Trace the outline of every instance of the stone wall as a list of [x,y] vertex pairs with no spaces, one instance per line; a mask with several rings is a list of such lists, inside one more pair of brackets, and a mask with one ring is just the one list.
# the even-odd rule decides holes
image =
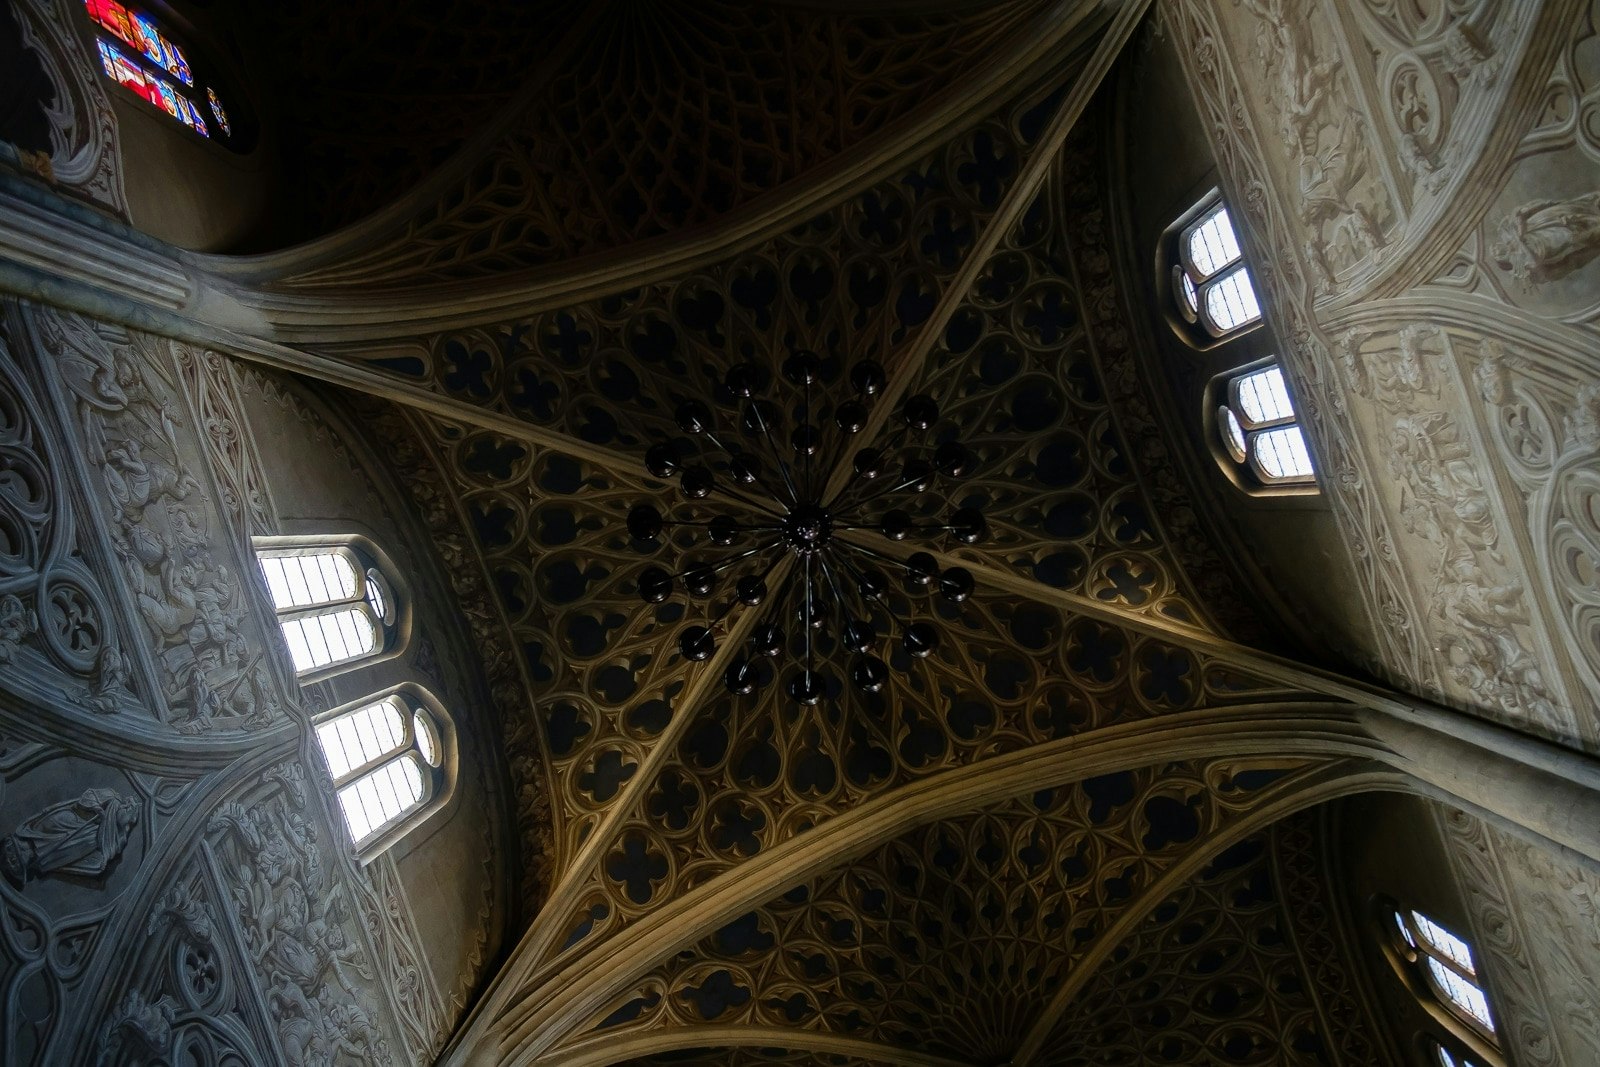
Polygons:
[[1596,380],[1596,284],[1600,277],[1600,144],[1595,125],[1597,15],[1592,3],[1564,0],[1408,5],[1323,0],[1170,0],[1158,9],[1182,59],[1265,301],[1366,608],[1370,632],[1360,651],[1371,667],[1404,688],[1580,748],[1600,748],[1600,607],[1595,576],[1600,553],[1600,386]]
[[[331,1063],[346,1055],[370,1062],[429,1062],[458,1021],[499,946],[508,916],[505,823],[481,678],[428,547],[393,506],[381,467],[335,414],[289,382],[237,366],[221,355],[36,306],[8,303],[0,336],[0,836],[0,983],[7,1008],[0,1059],[7,1063]],[[303,690],[296,685],[250,555],[250,536],[317,528],[364,533],[392,554],[417,602],[417,623],[401,656]],[[462,772],[452,801],[400,844],[364,865],[350,847],[307,717],[399,677],[427,686],[452,713],[461,739]]]

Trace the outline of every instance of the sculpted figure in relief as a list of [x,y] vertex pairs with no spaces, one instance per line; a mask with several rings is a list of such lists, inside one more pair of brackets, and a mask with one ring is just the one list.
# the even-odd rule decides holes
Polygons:
[[1525,284],[1536,284],[1563,278],[1587,264],[1600,254],[1600,191],[1565,200],[1539,200],[1520,205],[1501,223],[1498,242],[1492,251],[1497,266]]
[[1432,411],[1399,416],[1391,438],[1390,473],[1402,488],[1401,513],[1409,530],[1438,545],[1442,552],[1432,594],[1435,614],[1449,627],[1440,638],[1440,650],[1453,677],[1486,707],[1504,707],[1546,724],[1562,725],[1536,660],[1520,640],[1515,627],[1527,623],[1523,585],[1515,581],[1487,585],[1486,575],[1507,573],[1506,562],[1497,549],[1492,513],[1469,450],[1445,412]]
[[137,799],[92,787],[73,800],[58,803],[37,814],[0,841],[0,870],[18,888],[35,878],[47,875],[73,875],[96,878],[104,875],[123,850],[131,832],[141,816]]
[[247,808],[237,803],[222,806],[212,818],[212,831],[226,831],[232,840],[231,890],[251,956],[262,979],[286,1061],[295,1067],[346,1062],[389,1062],[388,1045],[360,978],[369,984],[375,977],[345,930],[344,888],[332,882],[321,862],[317,830],[298,808],[305,803],[302,772],[295,768],[269,771],[266,778],[283,783],[282,799]]
[[14,594],[7,594],[0,598],[0,664],[10,663],[14,658],[16,649],[24,639],[38,630],[38,615]]
[[1325,282],[1331,281],[1337,269],[1384,243],[1371,194],[1364,187],[1371,181],[1371,157],[1361,116],[1347,102],[1339,80],[1343,62],[1335,52],[1319,63],[1309,17],[1288,0],[1239,0],[1257,19],[1256,53],[1277,84],[1272,96],[1297,174],[1301,220],[1309,232],[1305,250]]
[[178,728],[188,734],[210,729],[216,719],[232,715],[249,727],[269,722],[280,710],[270,679],[256,660],[246,661],[247,609],[233,573],[216,559],[198,480],[184,468],[176,412],[170,399],[152,387],[127,341],[111,339],[60,321],[63,378],[77,397],[91,456],[98,459],[112,521],[111,542],[126,569],[134,597],[154,639],[157,659],[167,675],[167,696],[188,709]]

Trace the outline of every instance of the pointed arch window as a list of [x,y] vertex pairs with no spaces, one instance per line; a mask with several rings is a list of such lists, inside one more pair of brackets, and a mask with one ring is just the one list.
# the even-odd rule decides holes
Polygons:
[[257,560],[277,614],[282,632],[296,671],[301,678],[350,666],[385,652],[395,643],[397,606],[393,588],[374,559],[367,559],[351,545],[321,545],[302,547],[257,549]]
[[453,773],[453,726],[441,706],[417,688],[408,686],[324,715],[314,723],[317,741],[335,788],[340,812],[356,849],[369,853],[397,839],[446,800]]
[[214,88],[197,78],[187,50],[177,43],[154,17],[142,9],[113,0],[85,0],[85,8],[96,30],[96,45],[106,77],[202,137],[227,141],[234,132],[222,100]]
[[1181,230],[1176,243],[1176,257],[1172,267],[1172,290],[1180,317],[1186,323],[1203,331],[1207,337],[1219,340],[1248,329],[1260,321],[1262,315],[1255,288],[1227,208],[1219,194],[1212,193],[1190,212],[1199,211],[1198,217]]
[[1224,451],[1244,474],[1264,486],[1315,484],[1315,471],[1281,367],[1276,362],[1232,374],[1226,381],[1216,414],[1217,430]]

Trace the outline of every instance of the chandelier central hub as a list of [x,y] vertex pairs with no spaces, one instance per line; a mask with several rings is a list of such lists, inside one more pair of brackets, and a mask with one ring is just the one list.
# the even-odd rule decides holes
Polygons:
[[828,510],[814,503],[801,503],[790,509],[782,527],[782,534],[785,541],[794,552],[804,555],[818,552],[833,539],[833,517]]

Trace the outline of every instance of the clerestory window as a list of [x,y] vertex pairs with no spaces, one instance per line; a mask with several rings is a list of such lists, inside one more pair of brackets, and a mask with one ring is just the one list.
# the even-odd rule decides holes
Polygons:
[[1180,318],[1212,339],[1222,339],[1245,330],[1259,322],[1262,314],[1253,283],[1225,203],[1214,192],[1195,209],[1201,214],[1181,230],[1175,246],[1175,260],[1171,266],[1173,295]]
[[396,597],[375,559],[367,558],[350,544],[293,547],[257,547],[257,560],[273,603],[295,671],[303,679],[309,675],[324,676],[335,668],[345,668],[388,651],[396,637]]
[[[1403,943],[1402,957],[1420,972],[1425,984],[1441,1005],[1472,1030],[1491,1041],[1495,1039],[1495,1025],[1472,951],[1467,942],[1416,909],[1397,909],[1391,913],[1395,931]],[[1452,1055],[1440,1045],[1441,1058],[1448,1058]]]
[[1224,451],[1248,479],[1265,486],[1315,484],[1315,471],[1281,367],[1276,363],[1232,375],[1227,379],[1216,414],[1217,429]]
[[220,94],[197,75],[189,54],[148,11],[113,0],[85,0],[86,10],[96,29],[96,44],[105,76],[119,86],[167,114],[171,119],[203,137],[227,142],[234,132]]
[[317,740],[333,781],[343,819],[358,850],[396,838],[443,800],[449,780],[449,747],[454,732],[442,708],[415,688],[409,686],[320,717],[315,726]]
[[1454,1053],[1438,1042],[1434,1042],[1432,1046],[1435,1058],[1439,1067],[1481,1067],[1478,1063],[1464,1054],[1459,1055]]

